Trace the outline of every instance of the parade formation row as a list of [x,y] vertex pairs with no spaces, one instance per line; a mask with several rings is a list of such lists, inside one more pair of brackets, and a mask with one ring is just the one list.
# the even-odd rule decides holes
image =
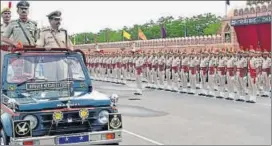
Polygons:
[[269,52],[263,52],[251,50],[250,51],[236,50],[203,49],[201,50],[192,49],[188,50],[170,50],[167,52],[158,51],[160,52],[146,52],[138,50],[130,53],[128,52],[121,52],[106,54],[101,51],[97,53],[89,55],[87,65],[94,79],[126,84],[127,80],[136,79],[137,88],[135,94],[141,96],[143,88],[142,80],[147,80],[147,88],[148,88],[200,95],[204,96],[229,99],[229,100],[244,101],[252,103],[256,102],[258,97],[271,97],[271,60]]

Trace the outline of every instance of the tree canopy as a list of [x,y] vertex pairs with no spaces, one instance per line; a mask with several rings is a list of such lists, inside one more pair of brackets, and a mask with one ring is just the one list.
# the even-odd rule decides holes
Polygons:
[[131,40],[138,40],[138,28],[140,28],[148,39],[156,39],[161,38],[161,26],[165,26],[164,27],[167,33],[167,38],[178,37],[192,36],[207,35],[217,34],[221,27],[221,17],[214,14],[208,13],[204,13],[206,14],[201,14],[196,16],[190,17],[183,17],[175,18],[171,16],[161,17],[156,21],[152,20],[144,24],[136,24],[131,27],[124,26],[122,29],[117,30],[113,30],[109,28],[104,28],[106,29],[101,30],[97,33],[88,32],[77,34],[71,37],[72,41],[75,40],[76,44],[96,43],[107,42],[115,42],[124,40],[122,33],[123,30],[127,31],[131,36]]

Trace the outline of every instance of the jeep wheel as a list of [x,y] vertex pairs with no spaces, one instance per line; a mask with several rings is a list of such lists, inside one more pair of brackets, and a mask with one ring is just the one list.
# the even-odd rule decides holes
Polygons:
[[7,136],[3,129],[2,128],[1,133],[0,144],[3,145],[9,145],[10,139],[11,138]]

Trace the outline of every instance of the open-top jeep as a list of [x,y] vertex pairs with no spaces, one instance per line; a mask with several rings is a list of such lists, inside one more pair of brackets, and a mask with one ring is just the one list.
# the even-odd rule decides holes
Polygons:
[[10,53],[5,55],[3,60],[1,94],[1,140],[5,145],[9,144],[14,145],[36,145],[87,144],[118,144],[121,142],[122,120],[115,105],[117,101],[117,95],[106,95],[93,90],[92,84],[88,70],[85,64],[86,60],[83,52],[79,50],[74,51],[58,48],[49,50],[42,48],[26,48],[22,49],[15,49]]

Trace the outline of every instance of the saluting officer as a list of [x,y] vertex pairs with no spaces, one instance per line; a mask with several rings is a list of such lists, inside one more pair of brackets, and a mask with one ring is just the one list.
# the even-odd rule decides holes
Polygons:
[[42,30],[40,34],[40,38],[38,39],[37,44],[38,47],[51,48],[66,48],[73,49],[72,43],[68,36],[67,32],[65,29],[59,28],[61,23],[61,12],[59,11],[54,11],[47,15],[51,27],[46,29]]
[[37,38],[38,38],[38,31],[37,24],[36,22],[29,19],[28,16],[29,12],[29,8],[30,4],[26,1],[21,1],[17,3],[17,12],[19,15],[19,19],[15,20],[12,20],[5,30],[2,36],[5,39],[10,39],[12,35],[13,42],[14,41],[12,45],[17,45],[18,42],[20,42],[24,45],[33,46],[35,46]]

